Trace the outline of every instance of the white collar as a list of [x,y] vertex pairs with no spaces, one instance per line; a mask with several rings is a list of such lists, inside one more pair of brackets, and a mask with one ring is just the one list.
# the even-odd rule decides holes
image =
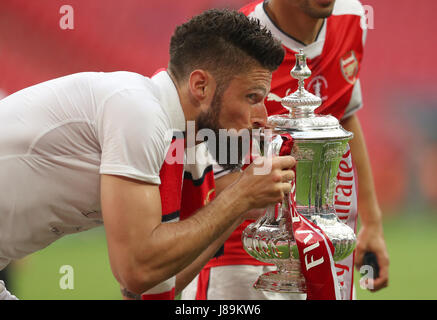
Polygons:
[[166,70],[163,70],[152,77],[151,80],[159,87],[160,91],[160,100],[163,104],[165,111],[168,113],[173,129],[180,131],[185,131],[186,124],[185,117],[176,87],[172,79]]
[[260,20],[260,23],[269,29],[275,37],[279,39],[284,46],[291,50],[298,53],[300,49],[303,49],[308,59],[312,59],[318,56],[322,53],[325,41],[326,35],[326,28],[327,22],[325,18],[325,20],[316,41],[308,45],[305,45],[289,36],[285,32],[278,28],[274,22],[270,18],[265,11],[263,1],[256,6],[254,10],[248,17],[254,17]]

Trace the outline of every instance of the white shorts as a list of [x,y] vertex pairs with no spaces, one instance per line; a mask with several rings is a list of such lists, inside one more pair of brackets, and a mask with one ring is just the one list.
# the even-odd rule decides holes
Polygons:
[[[302,300],[306,299],[306,294],[284,293],[277,293],[253,289],[253,285],[259,276],[264,273],[271,271],[276,270],[276,266],[231,265],[226,266],[220,266],[211,268],[206,295],[207,300]],[[198,288],[198,274],[193,280],[183,291],[181,297],[182,300],[195,300]]]

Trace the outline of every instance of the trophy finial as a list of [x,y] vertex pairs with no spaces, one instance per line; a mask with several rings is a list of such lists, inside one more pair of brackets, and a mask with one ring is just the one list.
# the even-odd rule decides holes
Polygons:
[[296,55],[296,63],[294,67],[290,73],[292,77],[298,80],[298,90],[295,92],[283,98],[281,102],[284,107],[288,109],[291,113],[293,118],[308,117],[314,117],[314,111],[317,107],[321,105],[322,101],[320,97],[316,96],[305,90],[304,85],[304,81],[311,76],[311,71],[307,65],[306,56],[301,48],[299,52]]
[[290,73],[292,77],[298,80],[298,86],[299,86],[298,90],[302,92],[304,88],[304,80],[310,77],[311,75],[311,71],[308,67],[306,61],[306,56],[304,53],[303,49],[300,49],[298,54],[297,52],[296,57],[296,63],[294,67],[291,71]]

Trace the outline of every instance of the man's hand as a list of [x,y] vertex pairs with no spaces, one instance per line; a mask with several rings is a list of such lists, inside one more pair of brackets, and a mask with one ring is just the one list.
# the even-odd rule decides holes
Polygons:
[[[270,205],[281,202],[285,194],[291,191],[291,186],[290,182],[295,176],[294,171],[291,169],[295,166],[296,162],[294,158],[290,156],[281,156],[279,157],[257,159],[258,161],[251,164],[229,188],[230,189],[237,189],[241,192],[243,197],[248,202],[248,206],[247,210],[258,208],[265,208]],[[267,167],[271,169],[260,174],[259,173],[261,167]]]
[[389,259],[386,247],[381,223],[367,223],[369,224],[362,225],[358,234],[356,251],[355,256],[355,267],[359,270],[363,264],[363,260],[365,252],[373,252],[376,256],[379,267],[379,276],[375,279],[368,279],[367,287],[373,292],[379,290],[388,286],[389,268]]

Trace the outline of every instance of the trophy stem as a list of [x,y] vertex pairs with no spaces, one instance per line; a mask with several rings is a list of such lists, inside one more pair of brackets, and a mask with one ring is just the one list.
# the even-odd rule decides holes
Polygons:
[[275,261],[275,263],[278,267],[278,270],[265,273],[260,276],[255,283],[254,286],[255,289],[259,290],[282,293],[298,293],[302,294],[306,293],[306,285],[305,280],[301,272],[300,263],[297,259],[293,261]]
[[304,79],[300,79],[299,81],[298,79],[298,83],[299,93],[303,94],[304,92],[304,86],[305,84]]

